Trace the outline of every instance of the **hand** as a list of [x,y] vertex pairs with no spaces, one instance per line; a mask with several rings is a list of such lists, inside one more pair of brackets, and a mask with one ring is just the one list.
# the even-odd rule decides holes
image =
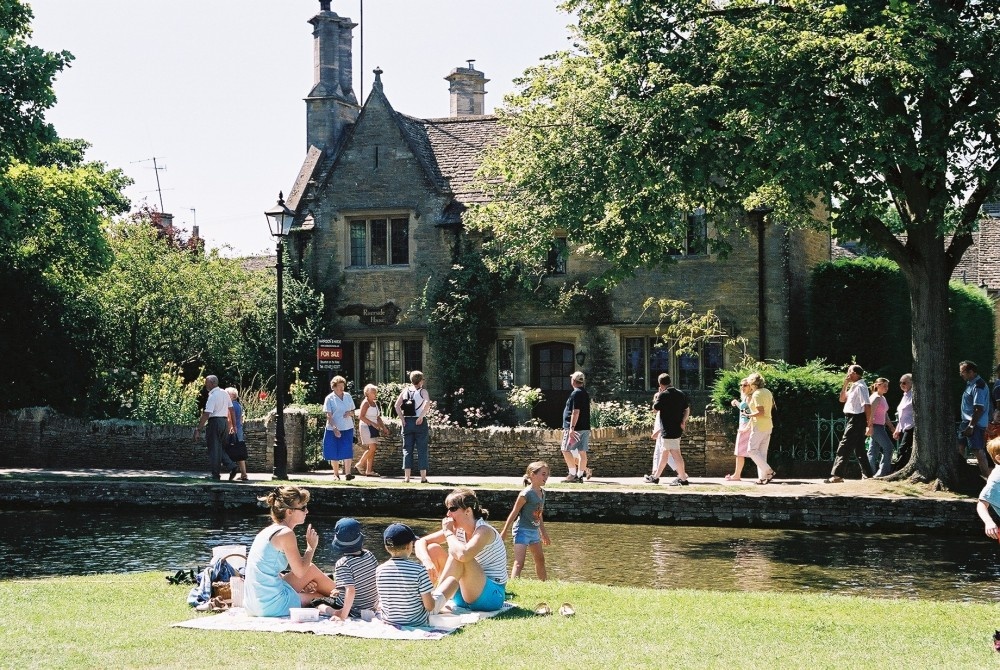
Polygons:
[[333,431],[335,436],[335,437],[340,438],[341,434],[341,431],[335,428]]
[[415,423],[417,425],[421,425],[423,421],[424,417],[422,416],[418,417],[417,416]]
[[869,425],[866,429],[865,435],[867,436],[871,436],[872,434],[872,427],[870,426]]
[[971,436],[973,433],[973,428],[971,425],[964,430],[963,430],[962,434],[966,436]]
[[735,408],[736,407],[738,407],[740,403],[736,400],[734,398],[731,402],[731,406]]
[[510,533],[509,529],[505,527],[501,532],[500,535],[501,540],[504,541],[509,537],[509,533]]
[[550,538],[546,535],[542,535],[542,544],[545,546],[550,546],[551,542]]
[[893,434],[893,439],[894,439],[898,440],[902,432],[897,429]]
[[311,524],[308,524],[305,537],[306,541],[307,549],[312,549],[314,552],[318,546],[319,541],[319,537],[318,533]]
[[193,432],[193,435],[192,440],[196,442],[200,440],[199,439],[200,428],[196,427]]
[[454,520],[448,517],[443,518],[441,523],[442,531],[447,532],[454,532]]
[[989,537],[994,540],[998,539],[998,529],[996,524],[991,524],[985,526],[985,534]]
[[346,418],[353,418],[353,411],[349,410],[344,412],[343,416]]

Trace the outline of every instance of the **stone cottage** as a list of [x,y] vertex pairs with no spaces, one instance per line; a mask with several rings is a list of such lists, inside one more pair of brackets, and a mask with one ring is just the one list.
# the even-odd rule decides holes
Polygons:
[[[330,10],[330,2],[320,2],[320,12],[311,19],[315,48],[314,85],[307,98],[307,153],[286,203],[297,215],[290,246],[293,260],[328,296],[329,315],[339,327],[329,336],[343,340],[342,374],[357,385],[405,380],[409,370],[424,369],[433,397],[436,362],[447,355],[428,340],[426,319],[413,307],[427,284],[448,274],[457,242],[463,237],[463,212],[485,197],[471,185],[482,153],[503,132],[495,117],[483,114],[487,78],[470,63],[449,73],[450,117],[418,120],[395,110],[391,102],[391,74],[376,69],[371,95],[360,105],[352,88],[352,32],[356,24]],[[600,313],[555,313],[549,306],[498,295],[496,337],[486,356],[491,384],[500,395],[511,386],[527,384],[544,389],[547,402],[538,408],[539,416],[553,422],[570,389],[568,375],[578,368],[590,373],[599,356],[624,390],[645,401],[652,394],[659,372],[671,372],[677,386],[693,394],[696,410],[702,407],[716,372],[733,362],[721,342],[706,343],[698,356],[676,356],[657,344],[657,314],[643,313],[642,305],[647,296],[687,300],[697,311],[715,309],[729,333],[746,339],[749,353],[759,358],[799,359],[803,353],[801,329],[809,268],[831,257],[828,232],[789,230],[756,212],[756,235],[732,239],[733,251],[725,260],[707,250],[710,222],[696,212],[688,218],[689,231],[684,247],[676,250],[677,263],[665,272],[644,272],[607,294]],[[563,240],[554,240],[549,275],[542,282],[551,286],[590,279],[602,269],[600,260],[572,253]]]

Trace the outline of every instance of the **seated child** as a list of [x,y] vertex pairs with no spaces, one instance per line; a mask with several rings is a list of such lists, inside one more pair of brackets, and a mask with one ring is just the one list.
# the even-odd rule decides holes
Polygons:
[[[989,509],[990,505],[1000,514],[1000,467],[994,467],[989,476],[986,485],[978,496],[977,511],[985,526],[985,534],[992,539],[998,539],[998,527],[990,515]],[[986,450],[989,457],[994,463],[1000,465],[1000,436],[990,441],[986,446]]]
[[345,621],[349,616],[357,618],[361,616],[361,609],[376,610],[379,600],[375,576],[378,565],[377,559],[370,551],[363,549],[364,536],[361,531],[361,524],[353,518],[343,518],[338,521],[334,530],[333,549],[343,556],[335,563],[334,574],[336,587],[335,608],[331,615]]
[[412,530],[404,524],[393,523],[384,531],[384,545],[391,557],[377,568],[376,579],[380,604],[380,617],[386,622],[401,626],[427,626],[429,622],[428,615],[435,607],[435,600],[431,594],[433,587],[426,569],[422,564],[408,560],[412,553],[416,537]]

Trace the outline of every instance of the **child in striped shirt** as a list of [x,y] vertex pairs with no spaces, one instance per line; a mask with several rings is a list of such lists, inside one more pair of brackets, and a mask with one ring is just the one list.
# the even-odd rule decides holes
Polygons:
[[332,615],[344,621],[350,616],[357,618],[362,616],[362,610],[376,610],[378,605],[378,595],[376,581],[377,557],[363,547],[364,537],[361,524],[354,518],[342,518],[337,522],[334,531],[333,549],[341,556],[335,565],[334,575],[337,591],[335,598],[335,610]]
[[435,608],[435,599],[431,594],[433,587],[426,569],[422,564],[408,560],[412,553],[416,536],[410,528],[404,524],[394,523],[385,530],[383,538],[386,550],[390,555],[389,559],[377,568],[376,576],[380,605],[380,618],[388,623],[401,626],[427,626],[429,622],[428,613]]

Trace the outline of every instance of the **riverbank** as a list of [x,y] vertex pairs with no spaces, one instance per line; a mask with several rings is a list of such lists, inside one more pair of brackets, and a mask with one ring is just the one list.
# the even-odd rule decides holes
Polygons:
[[[870,480],[828,485],[817,479],[784,479],[759,487],[750,480],[731,482],[715,478],[691,478],[690,486],[674,487],[644,483],[641,478],[604,478],[599,476],[581,484],[567,484],[551,478],[547,489],[546,516],[548,520],[751,527],[765,527],[958,534],[981,533],[973,499],[945,492],[935,492],[910,484]],[[0,506],[28,507],[88,504],[97,505],[168,506],[178,508],[257,508],[257,498],[275,485],[267,474],[252,474],[250,483],[212,482],[198,472],[158,470],[48,470],[20,468],[0,470]],[[431,484],[403,483],[401,479],[356,477],[353,481],[336,481],[328,471],[290,474],[291,482],[312,489],[311,509],[326,515],[366,514],[438,517],[445,494],[457,485],[476,488],[484,505],[502,511],[509,510],[522,483],[517,477],[431,477]]]
[[[169,627],[198,615],[183,602],[187,587],[168,585],[161,574],[139,574],[0,581],[0,626],[4,631],[4,653],[0,668],[218,668],[223,667],[376,668],[386,670],[439,667],[444,663],[470,669],[676,668],[885,668],[975,668],[996,666],[996,654],[992,648],[995,605],[810,595],[620,588],[560,582],[513,581],[509,588],[510,599],[524,608],[467,628],[436,642],[371,640],[325,636],[240,632],[216,633]],[[541,601],[557,609],[562,602],[572,602],[577,615],[537,617],[529,612]]]

